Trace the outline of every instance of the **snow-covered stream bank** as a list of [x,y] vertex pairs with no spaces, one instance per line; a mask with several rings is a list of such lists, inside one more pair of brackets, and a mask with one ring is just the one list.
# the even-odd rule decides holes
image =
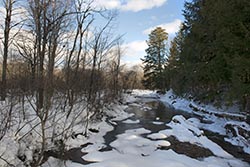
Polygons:
[[[174,98],[171,92],[161,96],[149,91],[134,91],[134,93],[126,98],[127,107],[126,112],[114,109],[117,113],[111,112],[110,115],[114,119],[105,120],[101,123],[97,124],[95,128],[99,130],[99,133],[92,133],[88,139],[80,136],[68,142],[74,144],[80,143],[84,144],[91,143],[82,149],[82,152],[87,154],[82,157],[85,161],[97,162],[83,166],[104,167],[135,167],[139,166],[150,167],[230,167],[249,167],[250,164],[242,160],[243,157],[236,158],[226,151],[218,144],[209,139],[202,129],[209,130],[213,132],[219,132],[219,135],[226,135],[225,125],[229,122],[236,124],[248,126],[250,125],[225,118],[217,117],[216,114],[206,114],[205,111],[210,113],[213,112],[219,115],[221,111],[210,107],[205,108],[195,104],[194,102],[183,99]],[[44,167],[51,166],[57,166],[80,167],[84,165],[69,161],[63,162],[50,157],[48,162],[44,164]],[[247,142],[244,148],[246,156],[250,155],[247,151],[250,144]],[[151,102],[160,100],[169,107],[165,108],[157,102]],[[200,110],[204,110],[204,113],[194,111],[193,107]],[[234,113],[229,115],[242,117],[241,115]],[[226,139],[232,141],[234,137]],[[238,145],[240,146],[240,140],[238,140]],[[185,112],[179,111],[184,110]]]
[[236,146],[242,147],[244,152],[250,155],[250,125],[244,122],[246,116],[240,112],[238,106],[228,107],[223,107],[219,109],[211,105],[198,104],[192,100],[188,100],[184,98],[179,98],[174,96],[172,91],[168,91],[167,94],[161,96],[160,100],[167,105],[177,110],[181,110],[195,115],[200,117],[201,119],[191,120],[192,124],[200,129],[203,129],[220,135],[225,136],[224,140]]

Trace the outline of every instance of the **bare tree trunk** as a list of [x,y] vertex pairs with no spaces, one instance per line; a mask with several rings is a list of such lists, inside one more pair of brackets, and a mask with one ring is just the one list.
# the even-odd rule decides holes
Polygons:
[[30,7],[32,11],[32,16],[34,20],[34,23],[36,40],[35,44],[36,44],[35,50],[36,49],[35,53],[38,61],[37,62],[37,76],[36,78],[38,79],[37,88],[37,92],[36,96],[37,100],[37,109],[40,110],[43,106],[43,63],[44,59],[42,55],[42,46],[41,48],[42,42],[42,26],[41,21],[43,8],[42,10],[40,2],[39,0],[34,0],[34,2],[31,1],[30,3]]
[[[81,0],[80,0],[75,3],[76,7],[75,9],[76,13],[77,27],[76,34],[74,38],[73,46],[69,54],[67,62],[66,73],[66,78],[67,92],[70,106],[73,106],[74,96],[75,92],[74,87],[76,84],[79,66],[80,64],[80,57],[82,52],[83,46],[83,39],[86,32],[94,20],[94,18],[92,18],[89,20],[86,19],[93,16],[91,15],[92,11],[93,13],[91,4],[92,6],[93,1],[89,1],[89,2]],[[80,46],[77,52],[77,56],[75,66],[75,68],[72,68],[71,65],[72,59],[75,52],[76,45]],[[69,78],[71,77],[70,76],[74,70],[74,77]],[[86,6],[83,11],[82,7],[86,5]],[[86,22],[86,24],[84,27],[84,23]]]
[[72,70],[71,69],[71,64],[73,53],[74,53],[77,42],[77,41],[79,34],[79,26],[76,31],[76,34],[74,38],[73,46],[69,54],[66,67],[66,78],[67,94],[69,102],[69,104],[72,108],[73,104],[73,96],[72,87],[70,81],[71,80],[70,75]]
[[91,70],[90,79],[88,88],[87,101],[87,118],[86,123],[84,136],[87,136],[88,134],[89,117],[89,113],[90,111],[93,107],[94,99],[93,101],[94,97],[93,92],[94,84],[93,86],[94,80],[94,76],[96,67],[97,55],[99,40],[101,36],[101,32],[95,39],[94,42],[94,46],[93,51],[94,49],[93,58],[93,62]]
[[115,69],[114,84],[114,92],[115,94],[113,95],[117,96],[119,93],[119,81],[120,65],[120,61],[122,53],[120,41],[118,41],[117,48],[117,57]]
[[51,104],[51,98],[53,97],[54,87],[53,85],[54,81],[54,69],[56,53],[57,45],[57,37],[53,36],[52,39],[52,41],[49,47],[49,56],[47,73],[46,84],[46,110],[48,110],[50,108]]
[[8,56],[9,42],[9,38],[11,26],[11,19],[12,15],[13,5],[15,1],[13,0],[6,0],[4,1],[6,13],[5,23],[4,32],[4,43],[3,41],[4,49],[3,57],[2,74],[1,92],[1,100],[4,101],[6,97],[6,93],[7,73],[7,62]]

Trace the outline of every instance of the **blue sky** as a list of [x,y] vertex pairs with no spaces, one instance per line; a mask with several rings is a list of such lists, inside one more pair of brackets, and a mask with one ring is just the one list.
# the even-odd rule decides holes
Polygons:
[[137,64],[141,62],[140,58],[142,58],[146,55],[145,50],[147,47],[146,40],[148,39],[148,35],[152,29],[158,26],[164,27],[169,34],[169,39],[172,39],[178,30],[180,24],[183,19],[182,12],[185,0],[94,0],[97,6],[101,6],[109,9],[113,9],[118,11],[118,15],[115,23],[116,33],[123,35],[123,39],[124,43],[123,45],[125,52],[121,62],[126,63],[130,66]]
[[159,7],[155,7],[151,9],[147,9],[136,12],[132,11],[120,11],[118,16],[119,28],[120,32],[122,32],[126,33],[124,39],[129,42],[137,40],[143,40],[147,39],[147,34],[144,34],[143,31],[151,27],[154,27],[158,25],[174,22],[176,19],[183,20],[182,11],[184,3],[184,0],[167,0],[163,5]]
[[120,34],[124,34],[124,47],[126,48],[126,52],[123,57],[122,60],[130,65],[140,63],[140,59],[145,55],[145,49],[147,48],[146,41],[148,37],[148,33],[157,26],[161,26],[166,29],[169,34],[169,38],[172,39],[175,34],[178,30],[180,23],[183,19],[182,12],[185,0],[99,0],[100,3],[111,9],[118,9],[119,13],[117,20],[118,27],[117,25],[119,35]]

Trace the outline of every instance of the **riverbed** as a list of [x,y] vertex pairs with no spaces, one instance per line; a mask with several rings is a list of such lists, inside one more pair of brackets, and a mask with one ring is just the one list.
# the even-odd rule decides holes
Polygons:
[[[203,129],[199,129],[195,127],[198,131],[202,132],[200,136],[190,136],[190,141],[179,141],[177,135],[164,135],[164,131],[172,131],[172,127],[169,125],[179,125],[178,119],[182,118],[184,122],[190,123],[190,120],[198,120],[204,124],[210,125],[208,124],[212,123],[208,121],[201,116],[196,114],[175,109],[170,106],[165,104],[156,98],[150,98],[138,97],[132,102],[128,102],[127,105],[126,111],[130,117],[122,120],[118,120],[114,117],[107,117],[106,122],[109,126],[113,126],[113,130],[107,132],[103,137],[103,142],[100,147],[95,145],[95,141],[92,141],[85,143],[80,147],[69,150],[64,158],[75,162],[79,165],[82,165],[94,167],[104,166],[115,167],[123,166],[130,167],[145,165],[151,167],[155,166],[158,162],[159,165],[171,162],[173,166],[179,165],[186,166],[193,166],[216,165],[228,167],[232,166],[249,167],[250,165],[250,155],[245,153],[241,147],[238,147],[224,141],[225,136]],[[212,143],[213,147],[208,146],[204,147],[200,142],[192,142],[192,138],[198,139],[201,138]],[[88,148],[93,147],[98,149],[94,150]],[[214,146],[216,147],[218,154],[214,150]],[[151,161],[157,161],[156,164]],[[72,165],[67,166],[76,166],[76,164]],[[169,156],[173,158],[168,159]],[[134,164],[130,162],[135,161]]]

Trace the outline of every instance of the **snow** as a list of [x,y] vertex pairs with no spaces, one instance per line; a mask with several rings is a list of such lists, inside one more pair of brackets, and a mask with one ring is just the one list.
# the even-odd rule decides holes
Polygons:
[[227,116],[232,117],[239,117],[244,119],[245,117],[244,115],[240,114],[239,109],[240,108],[235,105],[231,107],[226,106],[226,105],[219,108],[217,108],[210,104],[203,104],[198,103],[198,104],[190,98],[191,99],[186,98],[178,97],[174,94],[173,90],[170,90],[166,92],[166,94],[161,96],[160,99],[162,102],[178,110],[180,110],[192,113],[193,111],[192,107],[194,107],[202,113],[203,112],[209,114],[216,114],[221,115],[225,117]]
[[[181,115],[177,115],[173,117],[172,120],[173,124],[176,125],[174,124],[179,124],[181,125],[190,131],[196,136],[198,136],[198,137],[203,135],[203,131],[202,131],[199,129],[193,124],[192,123],[191,121],[187,120]],[[169,124],[167,125],[172,125],[170,124]]]
[[125,131],[125,133],[117,136],[117,140],[113,142],[110,144],[111,146],[116,148],[116,150],[122,154],[139,154],[137,155],[143,154],[147,154],[155,150],[155,146],[151,145],[152,141],[148,139],[144,138],[139,135],[144,134],[146,134],[152,132],[148,130],[143,128],[138,128],[140,129],[134,129]]
[[[114,121],[121,121],[128,118],[133,116],[134,115],[133,113],[129,113],[125,112],[125,111],[128,106],[129,105],[113,105],[111,109],[110,107],[110,109],[105,111],[107,115],[107,116],[111,117],[115,117],[110,120]],[[127,100],[125,101],[130,100],[134,98],[126,97],[127,98],[123,97]]]
[[152,108],[147,106],[143,106],[142,109],[143,111],[147,111],[152,110]]
[[[79,146],[84,144],[87,143],[93,143],[93,145],[90,145],[82,150],[84,152],[89,152],[94,150],[98,150],[104,147],[105,147],[104,142],[103,136],[108,132],[114,129],[113,125],[117,124],[114,121],[126,119],[129,117],[133,116],[133,114],[129,114],[125,112],[124,111],[123,109],[127,107],[120,107],[115,105],[110,111],[106,111],[106,113],[110,116],[116,117],[109,121],[108,120],[109,123],[106,122],[106,117],[103,118],[101,122],[91,123],[90,128],[95,129],[96,129],[100,132],[98,133],[89,133],[91,134],[87,137],[80,135],[75,139],[71,138],[70,137],[66,143],[66,144],[68,147],[69,148],[79,147]],[[80,129],[81,132],[82,130],[82,125],[73,127],[75,128],[74,131],[79,131],[76,129]]]
[[95,133],[91,134],[87,137],[80,135],[76,138],[75,139],[71,138],[66,142],[66,145],[70,148],[76,148],[80,146],[81,145],[88,143],[93,143],[93,144],[86,147],[82,149],[82,152],[89,152],[97,150],[99,150],[102,148],[106,147],[105,143],[104,145],[104,141],[103,137],[107,132],[112,130],[114,129],[113,126],[112,126],[108,124],[104,121],[103,121],[99,123],[97,123],[92,125],[94,128],[99,130],[99,133]]
[[[229,126],[233,128],[234,131],[236,136],[233,135],[228,137],[224,137],[225,141],[229,142],[234,145],[243,147],[243,149],[246,153],[250,154],[250,125],[249,125],[246,123],[245,122],[239,123],[235,121],[228,121],[225,126],[225,127]],[[242,132],[238,132],[240,131],[240,128]]]
[[[230,156],[225,156],[221,158],[217,157],[209,157],[202,160],[198,160],[182,155],[178,154],[171,149],[167,150],[158,150],[157,147],[168,147],[172,144],[165,140],[152,141],[144,138],[139,135],[144,134],[151,133],[147,129],[141,128],[139,129],[127,130],[124,134],[118,135],[116,140],[110,144],[115,148],[111,151],[103,152],[95,151],[83,156],[83,159],[88,161],[97,162],[97,163],[86,165],[84,166],[93,167],[136,167],[140,166],[149,167],[165,167],[166,165],[169,167],[231,167],[229,166],[245,167],[246,165],[245,163]],[[151,136],[156,136],[155,134]],[[71,167],[68,163],[67,165]]]
[[[239,107],[236,105],[231,106],[233,107],[229,107],[225,105],[220,108],[217,108],[210,104],[202,104],[194,102],[192,99],[177,97],[172,90],[169,90],[165,95],[161,95],[160,99],[164,104],[177,110],[181,110],[187,112],[200,116],[203,118],[203,122],[210,122],[208,123],[202,123],[201,121],[197,120],[193,123],[194,126],[200,129],[204,129],[222,135],[228,135],[226,130],[225,128],[226,124],[232,121],[233,121],[235,125],[249,127],[250,125],[245,122],[239,121],[245,119],[245,115],[241,113],[240,114]],[[243,147],[243,149],[246,153],[250,154],[250,141],[249,137],[247,138],[241,137],[243,136],[238,135],[237,137],[230,137],[230,136],[225,138],[225,141],[232,143],[234,145]],[[194,107],[197,111],[192,110]],[[249,130],[250,128],[248,128],[248,132]]]
[[165,140],[160,140],[156,141],[156,146],[167,147],[168,147],[172,144],[171,143]]
[[[114,151],[105,153],[104,157],[102,157],[102,163],[93,164],[87,165],[85,166],[94,167],[136,167],[140,166],[149,167],[155,167],[155,166],[159,167],[163,167],[167,165],[169,167],[193,167],[194,164],[198,166],[202,166],[205,164],[203,163],[193,159],[188,158],[187,156],[181,155],[176,154],[175,152],[171,150],[167,151],[160,151],[161,150],[154,152],[152,155],[143,157],[145,156],[136,155],[138,156],[132,155],[124,155],[118,154]],[[125,163],[124,159],[128,160]]]
[[156,121],[151,122],[156,125],[160,125],[164,124],[164,122]]
[[159,97],[160,96],[153,91],[149,90],[133,90],[132,95],[134,95],[136,97],[145,98],[149,98],[158,99]]
[[[86,118],[86,105],[84,100],[79,99],[72,108],[71,114],[67,117],[68,112],[70,108],[69,106],[64,106],[64,99],[56,97],[50,110],[46,124],[45,132],[46,138],[46,149],[49,150],[57,147],[51,139],[53,136],[54,142],[63,138],[66,149],[75,148],[79,147],[84,144],[89,142],[93,142],[93,145],[88,146],[84,151],[89,152],[98,150],[105,147],[103,136],[109,131],[114,130],[112,125],[116,124],[115,120],[123,120],[134,115],[133,114],[129,114],[124,110],[129,106],[123,105],[112,104],[105,109],[105,114],[109,117],[115,117],[113,120],[106,121],[107,116],[98,122],[90,122],[88,128],[99,130],[99,133],[95,133],[89,132],[89,137],[84,137],[83,134],[85,132]],[[7,132],[0,141],[0,166],[8,166],[6,161],[16,166],[22,167],[25,164],[29,164],[33,159],[33,154],[35,150],[40,148],[42,140],[41,135],[41,127],[40,120],[32,106],[36,103],[33,97],[27,97],[24,101],[23,105],[17,101],[14,102],[12,117],[12,122]],[[10,103],[7,98],[6,102],[0,104],[0,114],[5,115],[9,112],[11,101]],[[21,162],[17,156],[21,156],[26,157],[25,162]],[[1,122],[5,117],[0,117]]]
[[[248,165],[241,161],[234,158],[223,150],[217,145],[203,136],[198,137],[201,139],[195,141],[203,145],[207,146],[219,157],[209,157],[201,160],[197,160],[184,155],[177,154],[177,153],[170,149],[168,150],[158,150],[157,148],[160,146],[164,147],[168,147],[172,144],[165,140],[152,141],[144,138],[139,135],[144,134],[150,133],[150,131],[141,127],[140,129],[127,130],[124,134],[118,135],[116,140],[110,144],[115,148],[111,151],[103,152],[95,151],[82,157],[84,160],[98,162],[84,166],[91,167],[136,167],[140,166],[149,167],[165,167],[166,165],[169,167],[229,167],[233,166],[242,167],[247,167]],[[175,135],[178,136],[183,132],[183,127],[187,130],[193,129],[195,128],[190,128],[190,123],[188,123],[181,117],[179,117],[180,123],[174,123],[177,124],[183,124],[181,129],[177,128],[176,130],[180,130],[180,132]],[[151,136],[155,139],[160,137],[161,132],[153,134],[147,136]],[[192,132],[191,138],[198,138]],[[185,133],[181,135],[182,137],[189,134]],[[69,163],[67,165],[71,167]],[[75,165],[72,163],[72,167]],[[176,129],[174,126],[172,128]],[[198,131],[198,129],[195,130]]]
[[141,107],[141,105],[136,103],[132,103],[130,104],[129,105],[129,106],[134,107]]
[[168,137],[164,134],[162,133],[153,133],[155,134],[151,134],[147,136],[148,138],[153,139],[164,139]]
[[[94,167],[136,167],[140,166],[149,167],[157,166],[159,167],[163,166],[167,164],[165,160],[163,161],[161,152],[158,153],[150,156],[144,157],[140,155],[129,155],[131,154],[124,155],[120,154],[115,151],[110,151],[112,152],[107,152],[103,154],[99,154],[97,153],[93,156],[96,157],[102,157],[98,159],[102,161],[102,163],[93,164],[87,165],[85,166]],[[124,161],[124,159],[127,159],[127,162]],[[173,166],[168,164],[169,167]],[[175,165],[178,165],[176,162]]]
[[[140,166],[147,167],[200,167],[245,167],[249,166],[237,160],[227,160],[214,157],[208,157],[201,161],[188,157],[184,155],[177,154],[177,153],[170,149],[171,150],[158,150],[154,152],[150,155],[146,156],[130,154],[121,154],[115,150],[110,151],[106,152],[96,152],[88,156],[88,159],[94,161],[98,161],[98,163],[94,163],[87,165],[82,165],[74,163],[67,161],[64,165],[67,167],[84,167],[82,166],[91,167],[136,167]],[[63,166],[63,164],[58,165],[58,160],[50,158],[49,162],[50,162],[51,166]],[[42,166],[45,167],[50,167],[48,166]],[[83,157],[87,158],[86,156]]]
[[[167,125],[173,129],[167,129],[159,132],[164,134],[167,136],[175,136],[179,141],[184,142],[189,142],[196,145],[201,146],[210,150],[214,153],[213,154],[219,157],[230,158],[232,158],[232,156],[225,151],[218,145],[210,140],[205,136],[203,136],[203,132],[201,130],[194,126],[192,124],[189,120],[186,120],[183,116],[179,115],[173,117],[171,122],[168,124]],[[176,121],[177,119],[177,123]]]
[[124,121],[123,122],[123,123],[132,124],[136,124],[140,123],[140,120],[134,120],[128,119]]
[[[1,156],[0,154],[1,158],[2,158],[8,160],[8,162],[12,162],[14,164],[18,164],[20,162],[17,158],[16,160],[16,157],[12,154],[18,151],[18,143],[15,142],[15,140],[11,139],[7,136],[6,136],[1,140],[0,145],[0,150]],[[1,160],[3,159],[0,159],[0,166],[4,164],[6,164]]]
[[[60,113],[53,119],[53,115],[50,115],[46,133],[47,137],[50,138],[53,131],[59,133],[66,128],[70,127],[69,122],[73,121],[74,125],[65,135],[69,137],[65,139],[66,149],[78,147],[84,144],[93,143],[82,149],[82,152],[89,153],[81,158],[85,160],[92,161],[96,161],[96,163],[85,165],[74,163],[70,161],[62,161],[51,157],[42,167],[58,166],[77,167],[87,166],[88,167],[136,167],[140,166],[147,167],[230,167],[248,167],[250,165],[240,160],[235,158],[224,150],[218,145],[207,138],[203,133],[202,129],[206,129],[226,135],[225,125],[228,123],[234,124],[242,128],[249,129],[249,125],[238,121],[232,121],[231,118],[240,117],[244,117],[239,113],[232,113],[229,108],[226,114],[227,118],[219,117],[216,115],[222,115],[222,109],[217,109],[211,106],[200,105],[190,100],[175,97],[172,91],[167,92],[167,94],[159,96],[154,92],[148,91],[134,90],[131,95],[126,95],[124,98],[128,105],[115,105],[110,106],[104,111],[106,115],[113,119],[107,120],[106,116],[99,122],[91,122],[89,128],[95,129],[99,131],[98,133],[89,132],[89,136],[78,135],[74,138],[69,136],[73,133],[81,133],[85,131],[85,126],[84,121],[86,118],[86,112],[80,103],[73,108],[74,113],[68,119],[70,120],[65,119],[66,113]],[[114,148],[110,151],[102,152],[99,150],[106,147],[103,136],[108,132],[114,129],[113,125],[117,125],[116,121],[122,121],[127,124],[140,123],[140,120],[135,120],[131,118],[135,114],[130,114],[124,111],[130,106],[140,106],[143,111],[150,112],[150,108],[137,103],[139,97],[156,99],[160,97],[160,100],[165,104],[176,109],[192,113],[195,112],[189,106],[191,104],[200,110],[207,111],[195,113],[200,115],[204,118],[202,121],[196,118],[186,119],[180,115],[173,117],[171,122],[166,125],[172,129],[167,129],[151,134],[150,130],[143,128],[126,130],[125,132],[116,136],[116,140],[109,144]],[[23,167],[21,162],[16,156],[17,154],[26,156],[28,161],[32,160],[32,152],[35,148],[39,147],[41,142],[40,137],[40,128],[39,121],[35,116],[30,105],[25,104],[25,108],[27,120],[12,126],[9,132],[3,138],[0,143],[0,156],[17,166]],[[203,159],[196,159],[183,155],[177,153],[170,148],[171,144],[166,138],[170,136],[175,136],[180,142],[188,142],[211,150],[215,156],[208,157]],[[241,142],[245,139],[239,135],[234,138],[225,138],[225,140],[240,146],[244,147],[245,152],[250,153],[249,141]],[[160,122],[158,117],[156,121],[148,122],[158,125],[164,124],[164,122]],[[0,167],[6,164],[0,158]],[[52,125],[56,123],[56,129],[51,129]],[[0,103],[1,109],[7,103]],[[49,148],[53,146],[52,143],[47,143]],[[52,111],[56,111],[57,106],[54,106]],[[23,127],[17,134],[16,133],[19,128]],[[20,117],[16,112],[15,118]],[[78,111],[83,111],[77,116]],[[211,122],[209,124],[203,121]],[[161,150],[162,146],[165,150]],[[32,128],[34,129],[29,133]],[[16,106],[17,108],[22,106]]]

